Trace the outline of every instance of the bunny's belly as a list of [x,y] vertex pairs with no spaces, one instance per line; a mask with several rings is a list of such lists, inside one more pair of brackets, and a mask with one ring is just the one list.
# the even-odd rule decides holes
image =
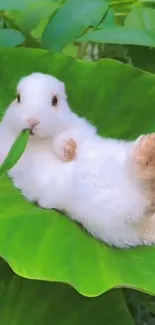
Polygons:
[[70,195],[66,204],[66,210],[72,219],[76,220],[82,224],[85,228],[97,238],[111,242],[115,236],[114,234],[118,233],[120,240],[126,230],[133,227],[133,223],[141,218],[144,214],[146,202],[140,189],[135,181],[127,176],[127,171],[123,164],[113,157],[113,159],[107,156],[105,159],[99,162],[95,159],[81,164],[80,161],[76,167],[76,171],[73,175],[71,184],[70,185]]

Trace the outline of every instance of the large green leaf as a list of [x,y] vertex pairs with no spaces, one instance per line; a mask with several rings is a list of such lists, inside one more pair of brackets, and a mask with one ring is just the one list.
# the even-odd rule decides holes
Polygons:
[[[155,247],[144,247],[127,250],[123,250],[111,248],[96,240],[88,234],[66,216],[55,211],[43,210],[25,200],[17,189],[12,186],[11,181],[4,176],[0,183],[0,254],[11,266],[15,272],[27,278],[66,282],[70,284],[83,294],[89,296],[95,296],[113,287],[120,286],[131,286],[155,294]],[[65,82],[71,107],[81,115],[86,117],[98,127],[100,134],[109,136],[132,139],[140,134],[155,130],[155,76],[132,67],[112,60],[101,60],[97,62],[84,62],[69,57],[56,54],[51,54],[45,51],[16,48],[5,50],[0,49],[0,107],[5,107],[14,97],[16,84],[19,78],[34,71],[40,71],[53,74]]]
[[70,43],[75,40],[77,36],[79,36],[90,26],[96,26],[100,22],[104,15],[108,7],[108,0],[67,0],[59,10],[55,13],[47,26],[44,31],[42,39],[42,44],[44,48],[50,49],[55,51],[59,51],[66,45]]
[[114,290],[95,298],[87,298],[78,294],[75,290],[66,284],[42,282],[23,279],[13,273],[3,261],[0,261],[0,316],[1,324],[8,325],[45,325],[43,324],[50,325],[54,324],[63,325],[87,325],[85,324],[96,325],[106,324],[111,325],[134,325],[133,321],[126,306],[121,290]]

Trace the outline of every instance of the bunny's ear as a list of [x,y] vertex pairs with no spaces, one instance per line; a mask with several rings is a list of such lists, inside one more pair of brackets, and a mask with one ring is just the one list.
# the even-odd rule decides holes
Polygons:
[[67,99],[66,88],[64,82],[61,82],[61,87],[63,95],[64,93],[65,99]]

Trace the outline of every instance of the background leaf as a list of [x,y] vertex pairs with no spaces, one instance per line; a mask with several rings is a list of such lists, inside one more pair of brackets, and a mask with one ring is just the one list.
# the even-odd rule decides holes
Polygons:
[[0,46],[3,47],[13,47],[18,45],[24,42],[25,38],[22,34],[22,33],[13,29],[0,29]]
[[114,26],[106,26],[102,29],[100,29],[89,32],[80,37],[79,37],[77,41],[82,42],[91,42],[105,43],[110,44],[110,43],[117,44],[126,44],[141,45],[146,46],[155,47],[155,33],[151,31],[145,32],[145,31],[132,28],[129,28],[121,26],[120,27]]
[[134,325],[133,321],[126,306],[121,290],[114,290],[96,298],[87,298],[79,295],[74,289],[67,285],[58,283],[59,284],[37,281],[32,281],[23,279],[14,274],[1,259],[0,266],[0,315],[1,323],[7,325],[29,325],[35,325],[33,324],[42,325],[44,324],[49,325],[53,324],[66,325],[86,325],[84,324],[97,325],[105,324],[112,325]]
[[[5,11],[12,10],[25,10],[32,2],[32,0],[24,0],[20,1],[16,0],[1,0],[0,3],[0,11],[7,10]],[[48,0],[39,0],[42,1],[44,3],[50,1]],[[37,0],[33,0],[33,3],[37,3],[39,1]]]
[[96,26],[100,21],[103,17],[108,7],[108,0],[77,0],[79,1],[73,0],[67,0],[63,5],[54,15],[45,29],[42,38],[42,46],[45,48],[56,51],[60,51],[64,46],[70,43],[75,40],[77,36],[79,36],[90,26]]
[[[129,286],[155,294],[155,261],[154,257],[155,247],[144,247],[127,250],[123,250],[111,248],[96,240],[84,231],[81,227],[64,215],[53,210],[44,210],[26,201],[18,190],[14,188],[7,177],[3,177],[0,183],[0,254],[11,266],[16,273],[26,278],[65,282],[70,284],[83,294],[89,296],[96,296],[116,286]],[[0,104],[3,109],[14,97],[16,84],[21,77],[35,71],[51,73],[65,82],[69,100],[71,107],[82,116],[87,117],[89,121],[97,126],[100,134],[107,136],[132,139],[142,134],[155,130],[155,76],[132,67],[112,60],[101,60],[97,62],[87,62],[56,54],[51,54],[46,51],[17,48],[5,50],[0,49]]]
[[18,12],[20,11],[11,11],[5,12],[4,18],[5,17],[11,19],[20,29],[25,35],[29,34],[32,31],[37,28],[39,28],[40,24],[47,24],[48,20],[50,16],[55,10],[59,6],[57,3],[50,0],[37,0],[39,1],[34,1],[29,4],[24,11]]
[[136,67],[148,72],[155,73],[155,51],[154,47],[153,49],[151,48],[139,46],[129,46],[129,54],[132,60],[132,64]]
[[129,28],[133,28],[148,31],[153,31],[155,32],[155,9],[145,8],[139,7],[141,8],[136,8],[132,9],[126,18],[125,21],[124,25]]

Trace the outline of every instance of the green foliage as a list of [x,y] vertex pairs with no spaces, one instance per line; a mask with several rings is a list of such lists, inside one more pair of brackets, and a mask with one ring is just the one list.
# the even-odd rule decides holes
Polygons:
[[[129,13],[124,22],[124,26],[115,26],[111,11],[111,21],[108,22],[108,24],[103,20],[102,24],[98,26],[99,29],[86,33],[82,37],[78,38],[78,41],[89,41],[105,43],[122,44],[127,44],[140,45],[152,47],[155,47],[155,10],[147,8],[134,8]],[[106,21],[106,16],[105,19]]]
[[[16,273],[27,278],[69,283],[81,293],[87,296],[96,296],[114,287],[124,285],[150,292],[155,294],[154,257],[155,247],[140,248],[128,250],[122,250],[111,248],[99,242],[89,235],[78,225],[66,216],[54,211],[41,209],[25,200],[19,191],[15,189],[7,177],[3,177],[0,183],[1,194],[0,199],[1,214],[0,219],[0,254],[11,266]],[[65,82],[70,103],[74,110],[84,116],[97,126],[101,135],[131,139],[142,133],[154,130],[155,104],[154,75],[145,73],[132,67],[110,60],[105,60],[92,63],[84,62],[60,55],[47,53],[46,51],[25,49],[11,49],[9,50],[0,50],[0,59],[2,63],[0,67],[0,75],[4,85],[0,89],[3,108],[13,98],[17,80],[22,76],[34,71],[41,71],[47,73],[51,73]],[[105,80],[104,87],[100,87]],[[153,274],[147,278],[146,274]]]
[[73,41],[80,35],[90,26],[96,27],[99,23],[103,17],[108,8],[108,0],[84,0],[86,1],[80,0],[77,1],[73,0],[68,0],[55,14],[45,29],[42,38],[42,43],[44,48],[46,48],[57,51],[60,51],[64,46]]
[[[151,1],[133,0],[129,1],[95,0],[63,0],[59,1],[45,0],[25,0],[21,1],[13,0],[5,0],[0,3],[1,16],[3,23],[1,29],[4,24],[6,29],[11,28],[23,34],[23,38],[16,35],[5,41],[7,46],[16,46],[23,43],[25,36],[24,46],[31,47],[42,47],[54,51],[61,52],[80,57],[84,55],[87,49],[87,46],[81,48],[81,42],[92,42],[106,44],[114,44],[137,45],[148,47],[155,47],[155,2]],[[5,46],[4,39],[0,38],[0,46]],[[74,42],[74,51],[71,42]],[[71,49],[70,53],[68,49]]]
[[[42,51],[41,48],[50,50],[75,57],[95,60],[101,57],[113,58],[147,71],[155,73],[155,1],[143,0],[43,0],[0,0],[0,47],[22,47],[37,48],[36,50],[24,49],[0,49],[0,117],[5,107],[14,97],[16,84],[21,77],[34,71],[40,71],[52,74],[65,81],[70,103],[76,112],[86,117],[97,126],[101,135],[133,139],[141,133],[154,131],[155,124],[154,119],[155,94],[154,90],[155,76],[110,60],[92,63]],[[10,265],[16,273],[26,278],[51,281],[46,282],[23,279],[13,273],[4,262],[0,259],[0,323],[7,325],[30,324],[79,324],[134,325],[133,321],[128,310],[121,290],[113,290],[104,294],[109,289],[119,286],[128,286],[155,294],[154,257],[155,247],[134,249],[126,251],[110,248],[98,242],[66,216],[54,211],[48,211],[42,210],[26,201],[18,190],[13,187],[10,180],[5,176],[0,181],[0,205],[1,209],[0,218],[0,254]],[[155,318],[149,318],[148,323],[143,311],[143,324],[138,314],[145,308],[153,316],[155,312],[155,300],[143,294],[130,292],[132,302],[128,304],[136,325],[144,324],[153,325]],[[0,177],[18,161],[25,147],[28,139],[27,131],[18,138],[3,165],[0,166]],[[60,283],[52,283],[53,281],[70,283],[79,293],[68,285]],[[95,298],[83,297],[78,293],[91,297],[101,295]],[[98,53],[92,55],[92,49]],[[130,296],[125,295],[127,302]]]

